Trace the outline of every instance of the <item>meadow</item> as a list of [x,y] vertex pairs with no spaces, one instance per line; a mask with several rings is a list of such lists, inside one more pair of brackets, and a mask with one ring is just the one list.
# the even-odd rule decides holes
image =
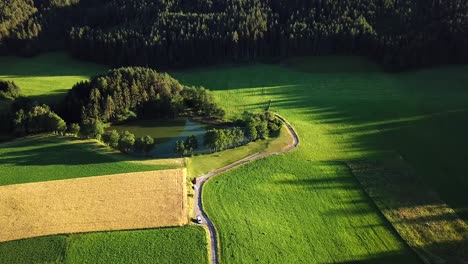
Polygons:
[[92,76],[97,74],[106,72],[108,67],[92,63],[76,60],[64,53],[58,52],[56,53],[48,53],[29,58],[25,58],[13,56],[0,57],[0,79],[14,81],[21,89],[22,95],[30,97],[46,103],[58,102],[74,84],[81,81],[87,80]]
[[167,169],[175,166],[174,165],[154,164],[142,161],[134,160],[127,155],[107,151],[107,148],[91,140],[81,140],[56,136],[41,135],[39,136],[33,136],[1,144],[0,145],[0,185],[5,185],[66,179],[104,175],[129,172],[145,171]]
[[50,236],[0,243],[0,263],[13,263],[17,264],[30,263],[90,263],[94,264],[103,263],[131,263],[137,259],[139,263],[195,263],[208,263],[207,245],[205,232],[202,227],[192,226],[183,226],[185,227],[165,228],[148,230],[128,231],[102,232],[81,234]]
[[385,73],[377,65],[360,58],[336,56],[294,59],[277,65],[260,64],[201,68],[172,73],[184,84],[204,86],[214,91],[217,100],[227,111],[228,117],[238,117],[246,110],[260,110],[272,100],[271,108],[286,118],[297,131],[301,140],[299,148],[287,154],[246,165],[208,182],[204,191],[204,203],[210,216],[220,232],[221,260],[227,263],[239,263],[243,260],[256,261],[255,256],[261,261],[277,263],[292,259],[299,263],[304,255],[320,263],[361,261],[381,263],[405,260],[409,262],[418,261],[381,215],[342,161],[360,159],[374,159],[389,156],[402,156],[425,182],[466,221],[468,217],[468,201],[464,193],[468,186],[464,164],[468,140],[464,135],[468,134],[468,66],[452,66],[401,73]]

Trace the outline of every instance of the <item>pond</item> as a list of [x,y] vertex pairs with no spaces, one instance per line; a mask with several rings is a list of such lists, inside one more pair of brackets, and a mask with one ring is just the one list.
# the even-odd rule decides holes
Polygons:
[[197,138],[200,147],[202,147],[205,131],[211,127],[208,125],[187,119],[181,118],[177,119],[168,119],[146,120],[137,120],[111,126],[106,130],[112,130],[114,129],[121,133],[125,131],[128,131],[134,134],[136,138],[148,135],[154,138],[156,144],[155,149],[149,154],[154,157],[175,157],[174,150],[176,141],[181,140],[185,140],[188,136],[195,135]]

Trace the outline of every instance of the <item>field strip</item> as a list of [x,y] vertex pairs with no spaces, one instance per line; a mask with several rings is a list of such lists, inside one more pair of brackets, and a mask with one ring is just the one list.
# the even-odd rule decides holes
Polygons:
[[4,186],[0,187],[0,242],[47,235],[86,232],[150,228],[185,225],[188,221],[187,210],[186,181],[186,169],[172,169],[166,170],[119,174],[103,176]]
[[407,243],[422,259],[426,263],[468,263],[468,226],[456,213],[452,208],[448,205],[420,179],[416,176],[414,170],[401,159],[396,158],[379,161],[352,161],[346,162],[364,189],[400,235]]

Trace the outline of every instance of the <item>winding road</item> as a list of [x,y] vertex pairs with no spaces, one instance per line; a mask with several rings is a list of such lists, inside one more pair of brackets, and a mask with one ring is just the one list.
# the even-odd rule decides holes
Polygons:
[[194,191],[194,198],[195,204],[194,208],[195,216],[200,216],[204,225],[208,228],[209,232],[210,242],[210,248],[212,260],[211,263],[214,264],[219,264],[218,256],[218,238],[216,229],[204,210],[202,200],[202,190],[204,185],[207,180],[217,175],[225,172],[229,170],[250,162],[270,156],[288,152],[296,148],[299,143],[299,139],[296,133],[292,127],[284,118],[277,114],[275,115],[283,121],[293,138],[293,142],[286,148],[282,149],[281,151],[265,153],[258,153],[247,157],[231,164],[208,173],[200,177],[196,178],[196,187]]

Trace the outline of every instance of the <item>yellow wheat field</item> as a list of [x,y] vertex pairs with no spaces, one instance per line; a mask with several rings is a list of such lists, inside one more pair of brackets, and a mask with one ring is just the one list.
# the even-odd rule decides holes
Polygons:
[[97,231],[135,229],[183,225],[188,223],[186,193],[186,180],[185,169],[167,170],[133,173],[46,182],[22,184],[0,187],[0,242],[45,235]]

